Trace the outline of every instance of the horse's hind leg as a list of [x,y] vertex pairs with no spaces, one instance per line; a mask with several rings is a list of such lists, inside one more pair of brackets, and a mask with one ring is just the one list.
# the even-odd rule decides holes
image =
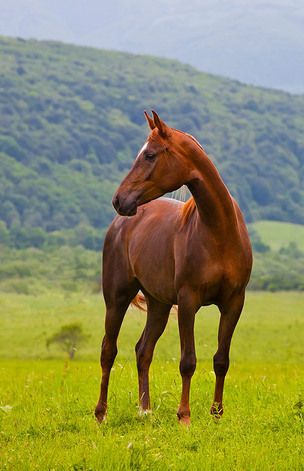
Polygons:
[[182,379],[182,389],[181,400],[178,408],[177,415],[180,422],[185,425],[190,425],[190,409],[189,400],[191,380],[196,367],[196,359],[194,337],[194,327],[195,315],[197,308],[193,299],[193,294],[189,291],[185,290],[179,293],[178,304],[178,321],[180,337],[181,349],[180,371]]
[[220,307],[221,315],[218,336],[218,349],[213,359],[216,378],[215,390],[214,397],[211,409],[211,414],[216,415],[222,415],[223,411],[223,403],[222,405],[224,383],[225,377],[229,367],[229,353],[232,336],[236,326],[242,310],[244,302],[244,292],[242,292],[230,302],[221,306]]
[[157,341],[163,332],[167,323],[170,310],[172,306],[163,303],[149,296],[146,296],[147,306],[147,318],[146,325],[140,338],[135,348],[136,353],[139,387],[139,403],[140,411],[146,412],[151,409],[149,391],[149,369],[152,359],[155,346]]
[[117,352],[117,339],[122,322],[126,311],[130,303],[135,296],[138,290],[138,286],[134,284],[134,286],[130,286],[128,290],[123,294],[121,293],[115,297],[113,296],[106,300],[105,334],[102,342],[100,362],[102,370],[102,375],[100,393],[99,399],[95,409],[95,416],[100,423],[104,420],[107,409],[107,398],[109,379],[110,374]]

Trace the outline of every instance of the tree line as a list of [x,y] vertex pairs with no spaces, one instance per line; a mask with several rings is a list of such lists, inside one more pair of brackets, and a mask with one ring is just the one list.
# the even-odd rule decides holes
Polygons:
[[55,42],[43,42],[0,37],[0,244],[17,248],[77,245],[93,250],[100,247],[106,230],[114,216],[111,199],[119,182],[129,168],[148,134],[143,110],[154,108],[169,125],[190,133],[198,139],[219,170],[230,191],[240,204],[247,222],[263,219],[270,219],[304,224],[304,97],[245,85],[231,80],[209,75],[174,61],[157,58],[73,46]]

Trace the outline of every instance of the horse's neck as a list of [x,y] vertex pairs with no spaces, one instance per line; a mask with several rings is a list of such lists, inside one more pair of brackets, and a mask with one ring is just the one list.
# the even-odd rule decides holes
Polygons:
[[191,179],[186,183],[194,198],[198,212],[198,216],[204,225],[206,225],[212,230],[216,231],[220,230],[221,233],[233,230],[236,226],[236,215],[233,200],[228,190],[215,167],[205,153],[199,149],[196,153],[194,160],[195,168],[191,173]]

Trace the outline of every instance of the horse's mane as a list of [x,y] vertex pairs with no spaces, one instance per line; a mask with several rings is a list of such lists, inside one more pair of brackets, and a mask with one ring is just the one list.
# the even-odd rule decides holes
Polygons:
[[[186,202],[181,209],[182,219],[181,227],[182,229],[186,222],[188,220],[195,210],[196,208],[196,204],[194,198],[191,196]],[[179,130],[174,128],[170,128],[174,131],[184,135],[190,138],[190,139],[196,143],[196,144],[203,152],[205,155],[205,152],[201,144],[190,134]],[[135,305],[138,307],[136,303],[132,303]]]
[[[196,207],[195,199],[191,196],[186,202],[182,208],[182,227],[184,226],[186,222],[190,217],[193,213]],[[203,148],[199,142],[190,134],[179,130],[174,130],[185,135],[192,139],[200,148],[205,154],[205,152]]]
[[190,197],[186,202],[182,208],[181,213],[182,211],[182,227],[184,226],[186,222],[190,217],[194,211],[196,207],[196,205],[195,201],[193,197]]

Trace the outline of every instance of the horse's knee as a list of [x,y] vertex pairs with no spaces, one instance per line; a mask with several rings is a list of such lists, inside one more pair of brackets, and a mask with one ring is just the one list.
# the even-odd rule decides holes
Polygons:
[[229,366],[229,357],[227,356],[223,356],[218,352],[213,356],[214,371],[216,375],[217,376],[224,377],[226,374],[228,370]]
[[195,353],[186,354],[182,354],[180,364],[180,372],[182,376],[191,377],[192,377],[196,368],[196,358]]

